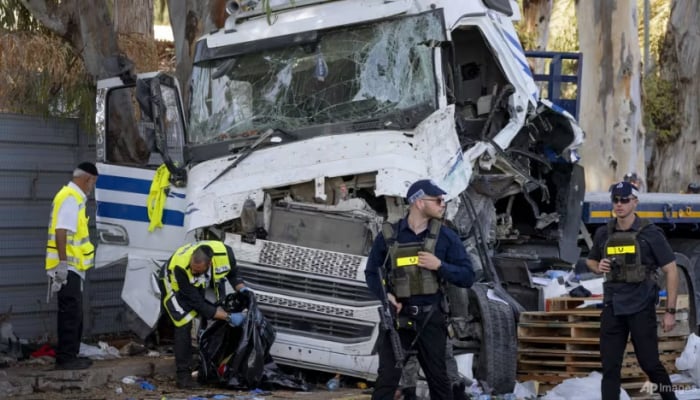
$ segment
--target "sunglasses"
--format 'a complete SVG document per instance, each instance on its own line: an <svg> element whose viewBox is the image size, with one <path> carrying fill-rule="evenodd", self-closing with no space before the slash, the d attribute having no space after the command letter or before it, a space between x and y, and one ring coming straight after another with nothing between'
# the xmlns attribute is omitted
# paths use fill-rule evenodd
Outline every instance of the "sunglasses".
<svg viewBox="0 0 700 400"><path fill-rule="evenodd" d="M612 203L615 204L619 203L622 204L628 204L633 199L629 197L617 197L617 196L612 198Z"/></svg>
<svg viewBox="0 0 700 400"><path fill-rule="evenodd" d="M424 198L421 200L427 201L431 201L435 202L439 207L441 205L446 201L442 198L437 198L433 199L429 198Z"/></svg>

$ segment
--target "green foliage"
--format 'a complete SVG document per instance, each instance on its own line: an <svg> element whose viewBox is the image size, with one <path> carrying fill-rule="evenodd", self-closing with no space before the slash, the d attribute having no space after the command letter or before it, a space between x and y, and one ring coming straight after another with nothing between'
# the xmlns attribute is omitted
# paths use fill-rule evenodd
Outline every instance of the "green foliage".
<svg viewBox="0 0 700 400"><path fill-rule="evenodd" d="M154 25L170 25L169 8L168 10L167 0L156 0L154 3Z"/></svg>
<svg viewBox="0 0 700 400"><path fill-rule="evenodd" d="M10 31L39 32L46 33L47 31L40 22L36 20L26 8L22 4L20 0L0 0L0 30Z"/></svg>
<svg viewBox="0 0 700 400"><path fill-rule="evenodd" d="M666 80L655 74L651 74L643 81L645 93L643 100L644 116L644 124L648 131L655 132L657 144L662 145L674 141L679 136L681 128L681 121L679 115L677 102L678 94L676 86L673 82Z"/></svg>

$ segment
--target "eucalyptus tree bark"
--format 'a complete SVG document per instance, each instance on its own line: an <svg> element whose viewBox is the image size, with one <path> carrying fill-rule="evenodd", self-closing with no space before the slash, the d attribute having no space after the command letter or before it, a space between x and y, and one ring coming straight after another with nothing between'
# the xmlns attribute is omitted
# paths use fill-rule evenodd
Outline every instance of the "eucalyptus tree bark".
<svg viewBox="0 0 700 400"><path fill-rule="evenodd" d="M122 56L118 46L117 39L109 8L104 0L89 1L77 0L64 0L59 3L48 0L21 0L23 5L29 10L36 19L56 34L69 42L74 50L82 59L86 69L95 81L129 72L132 65L131 61ZM111 99L111 107L124 113L109 122L113 123L107 133L107 140L114 140L118 145L112 146L113 152L109 155L112 161L137 163L149 154L132 123L120 123L120 121L133 121L133 107L129 95L115 96Z"/></svg>
<svg viewBox="0 0 700 400"><path fill-rule="evenodd" d="M679 117L678 136L668 142L660 143L654 152L650 178L653 190L663 192L678 192L685 189L690 182L700 183L700 151L698 144L700 129L700 110L698 106L700 99L700 29L700 3L696 0L673 0L664 47L664 51L661 55L661 76L676 85L674 97L678 103L667 105L675 108Z"/></svg>
<svg viewBox="0 0 700 400"><path fill-rule="evenodd" d="M201 36L223 26L225 18L225 9L226 1L222 0L168 0L168 8L175 46L176 66L176 76L180 84L182 97L185 104L189 104L189 87L192 70L196 40Z"/></svg>
<svg viewBox="0 0 700 400"><path fill-rule="evenodd" d="M524 27L529 37L533 38L535 47L531 50L542 51L546 51L549 38L549 25L553 0L523 0L523 17ZM543 63L541 59L534 61L534 70L538 73L543 73Z"/></svg>
<svg viewBox="0 0 700 400"><path fill-rule="evenodd" d="M580 47L583 54L582 84L580 90L580 123L587 135L582 150L582 162L586 170L586 188L590 191L607 191L611 183L621 180L626 172L635 171L645 181L644 139L645 134L642 122L641 93L641 53L637 33L638 18L635 0L577 0L577 7Z"/></svg>
<svg viewBox="0 0 700 400"><path fill-rule="evenodd" d="M153 24L154 18L154 0L112 0L114 8L113 19L116 32L121 33L139 33L153 38L154 32Z"/></svg>

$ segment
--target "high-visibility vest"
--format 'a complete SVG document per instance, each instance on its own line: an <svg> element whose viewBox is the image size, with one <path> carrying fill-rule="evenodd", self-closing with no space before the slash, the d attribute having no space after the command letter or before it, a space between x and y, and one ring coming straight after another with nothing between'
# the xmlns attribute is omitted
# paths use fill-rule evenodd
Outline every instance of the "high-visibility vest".
<svg viewBox="0 0 700 400"><path fill-rule="evenodd" d="M46 261L45 266L46 270L50 270L56 267L60 261L56 243L56 226L58 218L58 213L65 200L70 196L74 197L79 208L76 232L67 231L66 244L66 253L68 265L79 271L85 271L94 266L94 247L89 239L88 218L86 214L86 205L83 196L75 189L67 185L62 188L54 197L48 231L48 237L46 253Z"/></svg>
<svg viewBox="0 0 700 400"><path fill-rule="evenodd" d="M176 327L184 326L198 315L197 311L188 308L179 303L177 294L180 289L175 276L175 269L178 268L183 270L186 274L190 283L197 288L204 289L206 284L206 280L194 276L190 268L190 262L192 255L196 249L203 245L207 245L213 250L213 254L211 266L211 273L216 300L220 300L219 284L228 274L231 270L232 266L230 264L226 247L221 241L201 241L194 243L188 244L181 247L175 251L168 264L166 274L163 279L163 285L165 289L165 295L163 299L163 304L166 311Z"/></svg>
<svg viewBox="0 0 700 400"><path fill-rule="evenodd" d="M162 218L167 197L167 190L170 184L169 179L171 174L164 163L158 168L152 181L147 200L147 213L150 221L148 231L151 232L157 228L163 228Z"/></svg>

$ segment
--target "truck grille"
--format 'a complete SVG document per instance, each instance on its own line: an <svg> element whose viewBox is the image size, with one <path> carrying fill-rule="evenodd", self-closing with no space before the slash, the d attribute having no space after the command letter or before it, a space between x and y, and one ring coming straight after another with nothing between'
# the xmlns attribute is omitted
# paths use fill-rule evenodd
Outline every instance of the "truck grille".
<svg viewBox="0 0 700 400"><path fill-rule="evenodd" d="M373 325L360 323L356 321L344 319L343 320L327 316L319 316L307 314L299 311L293 312L273 306L268 306L261 301L260 308L266 319L271 322L277 331L292 334L336 342L349 343L358 343L370 340L373 329Z"/></svg>
<svg viewBox="0 0 700 400"><path fill-rule="evenodd" d="M359 256L343 253L322 250L266 241L263 245L259 255L259 263L309 273L318 274L349 279L356 279L360 266L362 268L363 258Z"/></svg>
<svg viewBox="0 0 700 400"><path fill-rule="evenodd" d="M298 296L315 300L357 306L364 306L377 301L363 282L355 281L341 281L311 274L301 274L259 266L251 267L242 263L238 265L239 276L252 286L263 290L293 296Z"/></svg>

